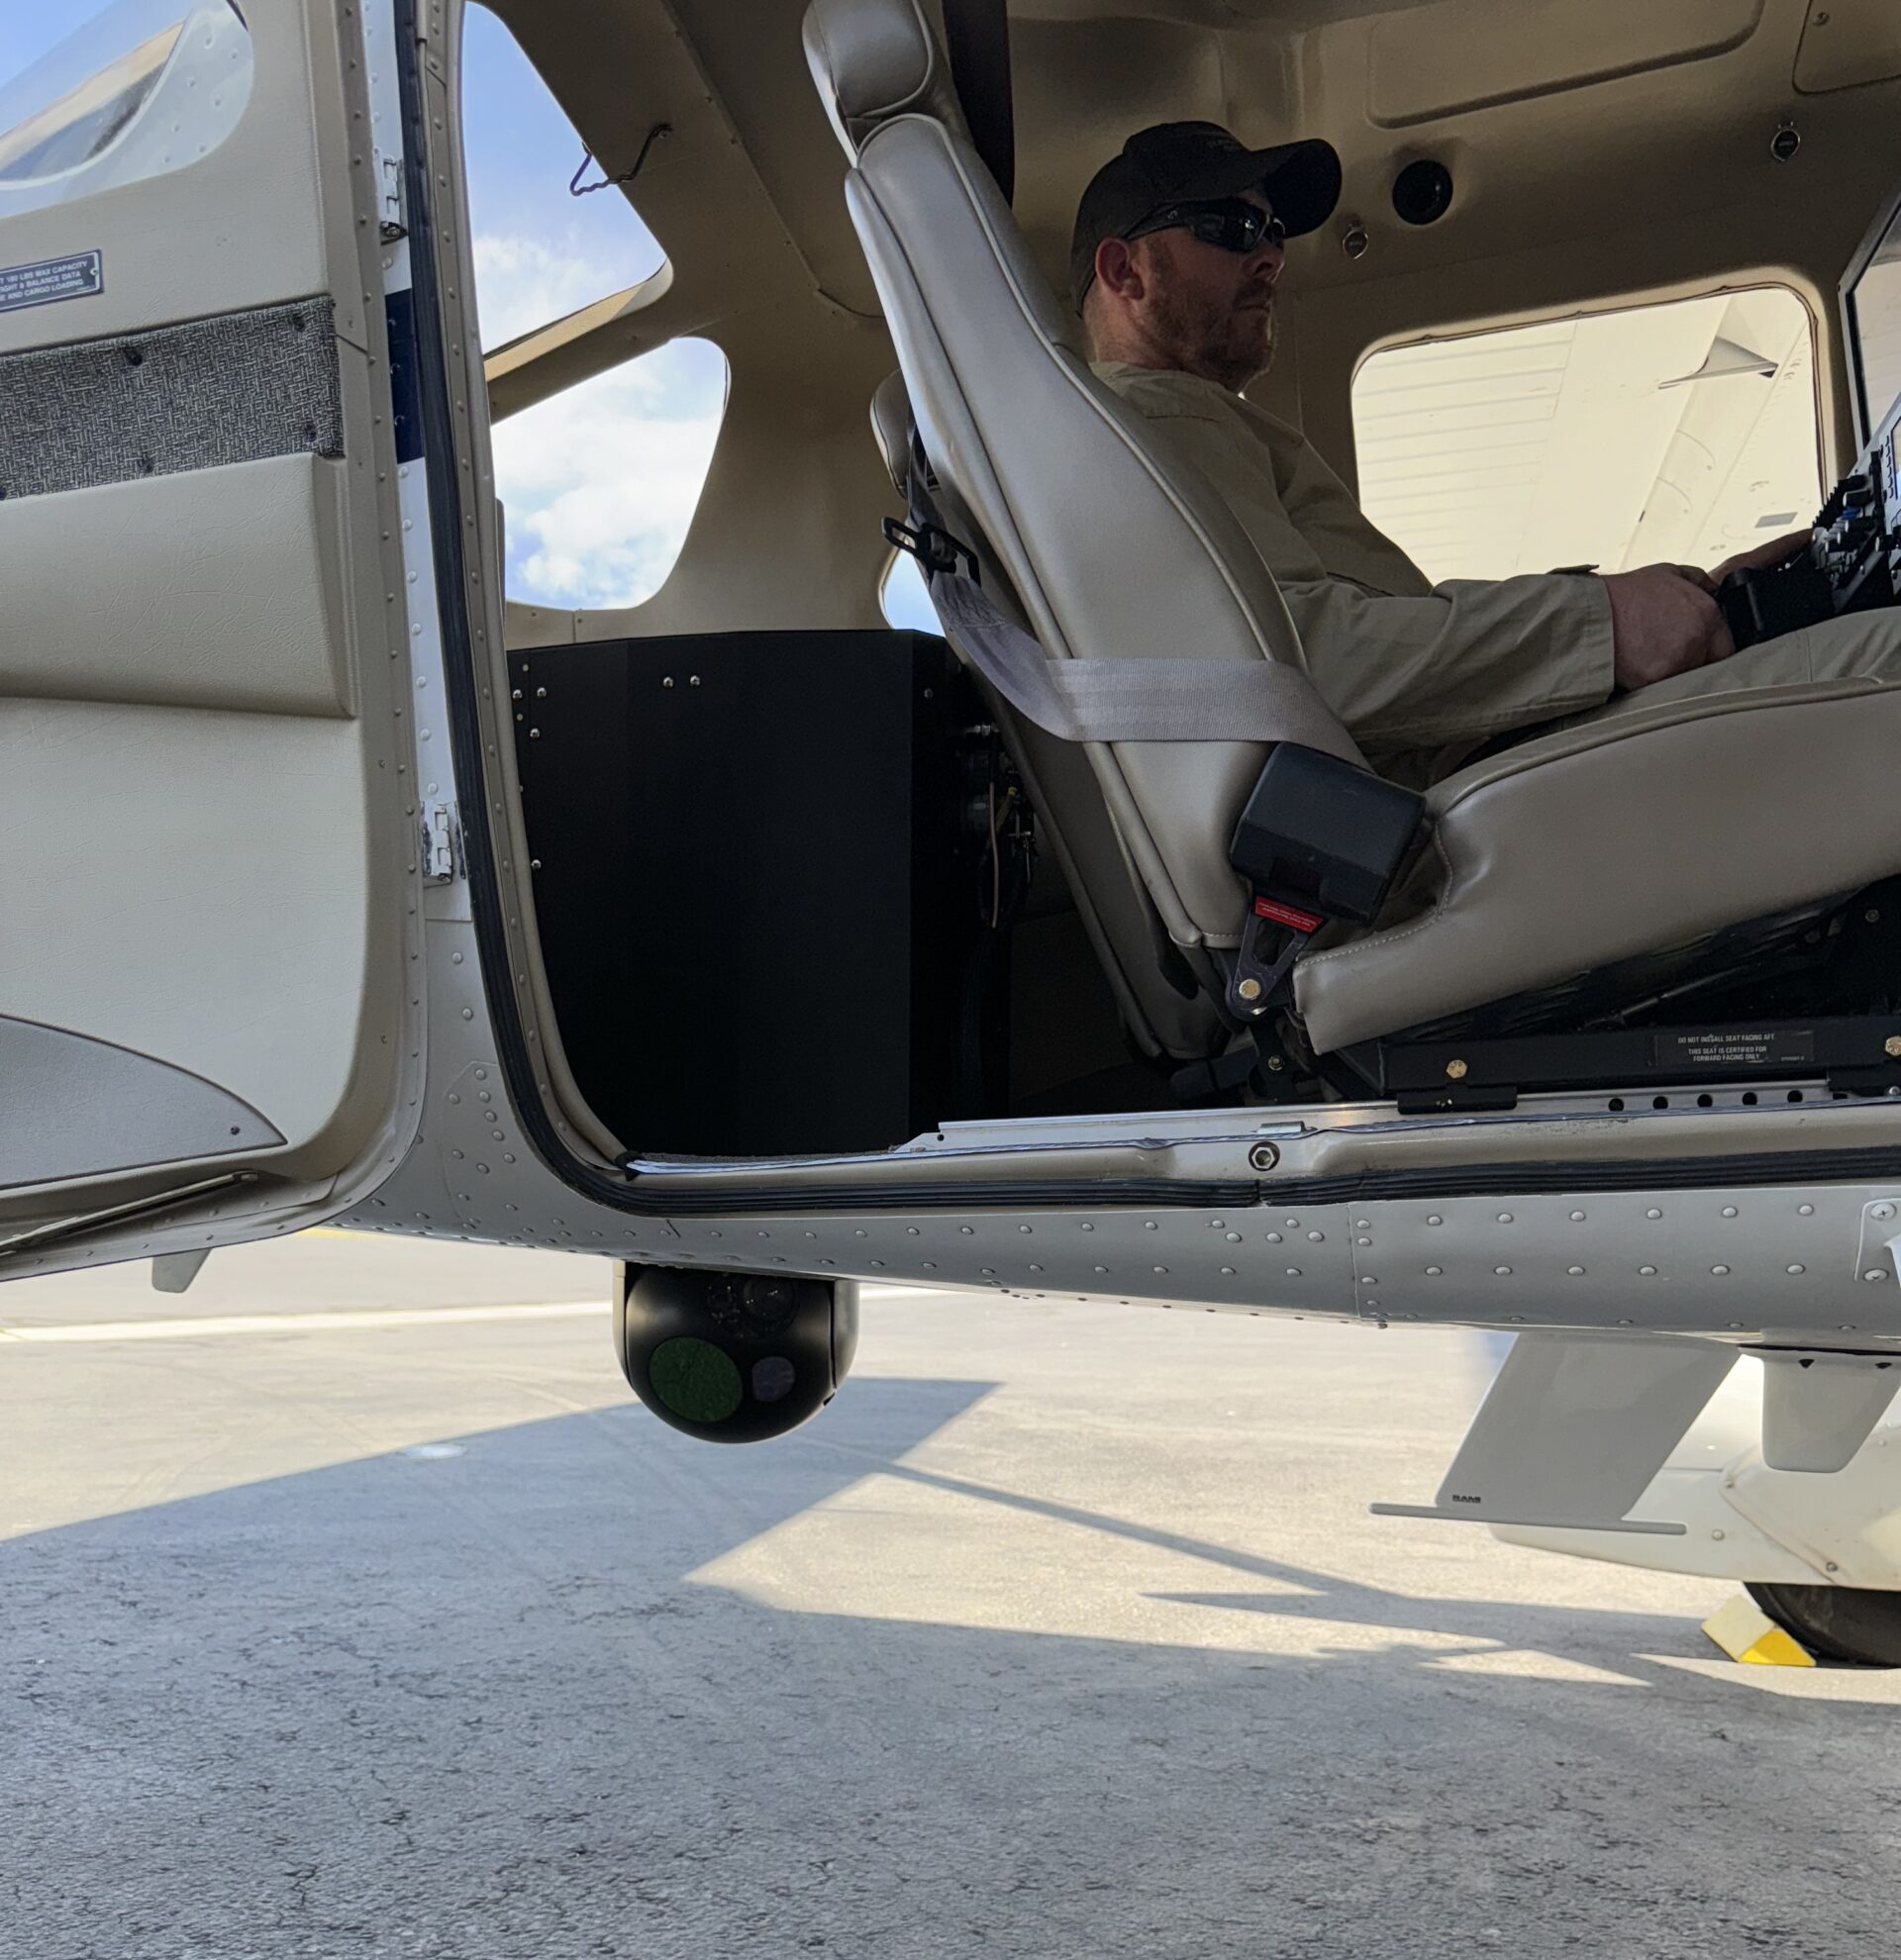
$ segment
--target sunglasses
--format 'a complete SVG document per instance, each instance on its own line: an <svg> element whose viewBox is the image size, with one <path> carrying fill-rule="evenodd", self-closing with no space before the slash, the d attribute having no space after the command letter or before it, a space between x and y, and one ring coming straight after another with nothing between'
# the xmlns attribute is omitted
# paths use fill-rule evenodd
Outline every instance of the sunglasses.
<svg viewBox="0 0 1901 1960"><path fill-rule="evenodd" d="M1286 236L1285 224L1268 210L1240 197L1170 204L1151 212L1124 236L1129 241L1165 229L1185 229L1193 238L1239 255L1251 254L1264 240L1280 245Z"/></svg>

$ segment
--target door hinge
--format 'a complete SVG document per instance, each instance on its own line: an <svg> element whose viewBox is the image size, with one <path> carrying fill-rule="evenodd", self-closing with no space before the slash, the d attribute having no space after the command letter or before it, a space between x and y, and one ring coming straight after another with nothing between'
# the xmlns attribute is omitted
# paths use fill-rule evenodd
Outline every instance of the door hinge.
<svg viewBox="0 0 1901 1960"><path fill-rule="evenodd" d="M422 816L423 880L429 884L449 883L455 877L458 867L458 838L453 806L446 802L436 802L425 806Z"/></svg>
<svg viewBox="0 0 1901 1960"><path fill-rule="evenodd" d="M405 237L407 230L403 217L403 158L399 155L389 155L377 149L375 153L378 216L380 236L384 243L392 243Z"/></svg>

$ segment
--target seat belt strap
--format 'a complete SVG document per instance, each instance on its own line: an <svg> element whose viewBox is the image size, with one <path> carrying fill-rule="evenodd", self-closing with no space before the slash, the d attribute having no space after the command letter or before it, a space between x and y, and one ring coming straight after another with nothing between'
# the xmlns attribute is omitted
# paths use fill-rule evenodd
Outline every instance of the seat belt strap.
<svg viewBox="0 0 1901 1960"><path fill-rule="evenodd" d="M907 496L910 524L885 523L886 539L918 560L940 621L958 651L999 694L1033 724L1067 741L1290 742L1325 752L1363 769L1365 760L1307 675L1283 662L1183 657L1051 659L1037 639L1003 613L977 583L975 555L945 529L928 487L929 466L914 425Z"/></svg>
<svg viewBox="0 0 1901 1960"><path fill-rule="evenodd" d="M1169 657L1050 659L1039 641L1003 614L973 580L959 573L939 572L930 579L930 594L950 638L991 685L1034 724L1068 741L1295 742L1358 764L1361 758L1307 677L1279 661Z"/></svg>

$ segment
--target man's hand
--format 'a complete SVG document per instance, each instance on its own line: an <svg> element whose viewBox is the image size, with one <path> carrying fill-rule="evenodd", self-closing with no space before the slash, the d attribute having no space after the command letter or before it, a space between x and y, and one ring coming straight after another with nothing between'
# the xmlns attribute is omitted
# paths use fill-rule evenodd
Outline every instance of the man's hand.
<svg viewBox="0 0 1901 1960"><path fill-rule="evenodd" d="M1727 559L1708 575L1714 583L1719 583L1726 577L1738 571L1772 568L1785 562L1810 543L1812 531L1804 530L1783 536Z"/></svg>
<svg viewBox="0 0 1901 1960"><path fill-rule="evenodd" d="M1736 649L1727 626L1709 593L1673 566L1656 565L1602 578L1610 599L1613 625L1615 684L1620 691L1634 690L1731 656Z"/></svg>

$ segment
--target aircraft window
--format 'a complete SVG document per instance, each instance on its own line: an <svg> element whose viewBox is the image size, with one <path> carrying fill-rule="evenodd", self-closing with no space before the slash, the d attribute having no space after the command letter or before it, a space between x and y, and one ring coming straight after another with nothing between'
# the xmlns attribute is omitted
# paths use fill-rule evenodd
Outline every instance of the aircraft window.
<svg viewBox="0 0 1901 1960"><path fill-rule="evenodd" d="M703 340L680 339L497 422L492 437L497 491L506 513L506 593L510 599L566 610L616 608L637 605L656 592L677 559L707 477L726 402L728 364L720 348Z"/></svg>
<svg viewBox="0 0 1901 1960"><path fill-rule="evenodd" d="M73 30L71 8L8 9L6 48L0 54L0 218L55 205L181 168L210 152L236 129L250 95L253 61L250 39L238 9L227 0L116 0L116 4L81 9L87 18Z"/></svg>
<svg viewBox="0 0 1901 1960"><path fill-rule="evenodd" d="M1497 578L1587 562L1609 571L1654 562L1714 563L1807 520L1822 499L1811 314L1791 290L1766 287L1393 347L1374 354L1358 368L1352 394L1360 497L1365 513L1434 578Z"/></svg>
<svg viewBox="0 0 1901 1960"><path fill-rule="evenodd" d="M1871 257L1854 280L1849 295L1852 334L1856 343L1863 440L1871 440L1901 393L1901 214L1890 220Z"/></svg>
<svg viewBox="0 0 1901 1960"><path fill-rule="evenodd" d="M619 188L573 197L568 186L587 146L509 32L489 9L471 4L465 14L462 94L466 175L483 347L491 353L526 334L650 277L663 263L663 252ZM591 165L585 181L597 181L602 173Z"/></svg>
<svg viewBox="0 0 1901 1960"><path fill-rule="evenodd" d="M895 629L939 634L942 630L915 559L905 552L893 551L880 586L881 607L888 625Z"/></svg>
<svg viewBox="0 0 1901 1960"><path fill-rule="evenodd" d="M497 491L506 513L506 592L511 599L563 610L619 608L638 604L656 591L676 560L708 474L726 400L727 364L721 350L704 340L683 339L602 372L495 423L492 436ZM573 196L568 188L587 146L507 28L485 7L470 4L465 13L462 91L466 174L482 344L489 352L651 276L665 262L660 247L620 189ZM583 181L598 181L602 172L591 164Z"/></svg>

